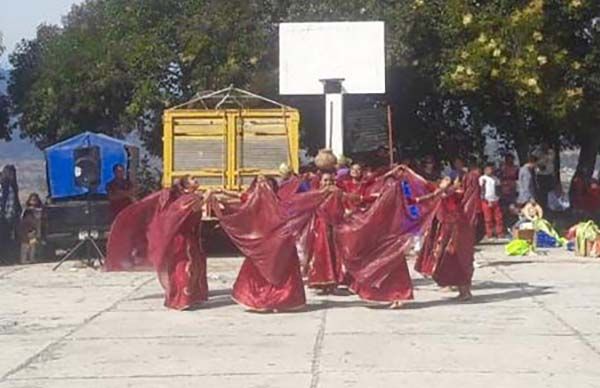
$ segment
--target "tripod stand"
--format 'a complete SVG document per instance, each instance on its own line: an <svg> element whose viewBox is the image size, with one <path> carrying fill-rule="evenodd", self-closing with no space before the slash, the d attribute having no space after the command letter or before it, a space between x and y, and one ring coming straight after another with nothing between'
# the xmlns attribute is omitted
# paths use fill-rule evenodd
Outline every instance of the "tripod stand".
<svg viewBox="0 0 600 388"><path fill-rule="evenodd" d="M76 253L83 247L85 247L85 258L82 262L85 260L87 266L94 268L94 262L97 260L101 267L105 258L105 256L95 240L99 237L98 232L92 230L94 212L93 214L91 207L91 200L90 196L92 189L90 189L86 196L86 205L85 216L88 221L87 226L87 230L79 233L79 242L70 249L59 261L52 269L54 271L58 269L61 265Z"/></svg>

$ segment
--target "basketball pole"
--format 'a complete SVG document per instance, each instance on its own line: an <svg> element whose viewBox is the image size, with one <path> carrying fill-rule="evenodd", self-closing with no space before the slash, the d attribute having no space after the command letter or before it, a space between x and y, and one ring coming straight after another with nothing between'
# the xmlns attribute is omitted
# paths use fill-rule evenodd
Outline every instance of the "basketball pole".
<svg viewBox="0 0 600 388"><path fill-rule="evenodd" d="M332 149L333 145L333 130L334 132L333 123L333 117L334 105L333 101L330 101L329 106L329 127L329 135L327 141L327 148L328 148Z"/></svg>
<svg viewBox="0 0 600 388"><path fill-rule="evenodd" d="M343 89L342 84L345 79L339 78L325 79L320 80L323 86L325 97L325 108L326 112L325 123L325 129L326 139L325 137L326 148L331 149L334 154L339 157L344 155L344 151L343 104Z"/></svg>
<svg viewBox="0 0 600 388"><path fill-rule="evenodd" d="M391 105L387 104L387 110L388 132L388 137L389 159L389 163L390 167L392 167L394 163L393 148L393 131L392 116L392 112Z"/></svg>

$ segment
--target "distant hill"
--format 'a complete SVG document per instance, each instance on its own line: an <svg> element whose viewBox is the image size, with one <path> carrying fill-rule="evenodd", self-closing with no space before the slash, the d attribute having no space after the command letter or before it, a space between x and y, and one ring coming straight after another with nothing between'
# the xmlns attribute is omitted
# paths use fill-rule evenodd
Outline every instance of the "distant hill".
<svg viewBox="0 0 600 388"><path fill-rule="evenodd" d="M7 164L12 164L16 166L18 175L20 191L20 196L23 201L30 192L36 192L44 196L47 194L45 166L43 154L37 147L27 140L19 138L19 133L13 133L13 140L9 142L0 141L0 168Z"/></svg>
<svg viewBox="0 0 600 388"><path fill-rule="evenodd" d="M18 175L21 200L24 200L28 194L34 191L46 196L46 178L43 154L37 147L28 140L20 138L20 132L16 131L13 135L13 140L9 142L0 141L0 168L7 164L12 164L16 166ZM0 68L0 94L6 93L7 84L6 80L9 74L8 70Z"/></svg>

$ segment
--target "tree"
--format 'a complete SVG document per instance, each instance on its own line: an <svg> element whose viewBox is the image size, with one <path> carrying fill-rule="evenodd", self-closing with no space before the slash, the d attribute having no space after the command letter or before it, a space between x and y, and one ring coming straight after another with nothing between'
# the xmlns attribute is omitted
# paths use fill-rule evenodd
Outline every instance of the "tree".
<svg viewBox="0 0 600 388"><path fill-rule="evenodd" d="M14 72L9 88L20 124L24 132L42 146L84 130L94 129L118 137L137 130L148 147L154 153L160 154L161 122L163 109L188 99L201 90L214 89L233 83L242 87L246 85L269 48L263 44L267 37L266 21L262 14L262 1L168 0L158 2L110 0L101 1L97 0L74 6L64 21L64 27L42 26L35 40L22 42L10 59Z"/></svg>
<svg viewBox="0 0 600 388"><path fill-rule="evenodd" d="M445 12L449 22L443 32L448 45L442 63L441 86L455 95L470 96L475 105L470 105L468 109L479 110L486 121L498 129L508 141L516 145L521 158L529 152L529 144L545 141L558 146L561 141L582 146L582 161L593 166L600 143L600 133L595 126L593 119L598 117L598 97L593 81L597 76L597 48L599 36L596 28L600 7L596 2L576 0L566 1L551 0L510 1L506 0L488 1L448 0Z"/></svg>
<svg viewBox="0 0 600 388"><path fill-rule="evenodd" d="M600 133L595 126L600 112L599 3L588 0L307 0L302 2L287 0L169 0L159 1L90 0L72 9L65 19L64 27L41 26L35 40L22 42L11 58L14 71L8 87L24 133L44 145L89 128L120 137L137 130L150 150L160 155L161 119L163 109L187 100L200 90L217 89L232 83L269 96L277 96L277 24L286 21L382 20L386 22L388 97L395 114L396 137L403 147L415 154L431 153L447 159L456 154L481 156L484 140L483 129L495 128L509 147L515 146L522 158L529 152L530 145L544 141L563 146L582 145L581 165L592 166L600 145ZM291 104L301 107L305 132L314 135L321 124L319 107L298 98L285 98Z"/></svg>
<svg viewBox="0 0 600 388"><path fill-rule="evenodd" d="M230 83L272 96L277 94L277 24L282 21L333 20L383 20L387 22L391 104L394 108L400 141L419 151L436 152L447 151L438 144L473 144L479 138L471 120L475 116L465 109L463 99L441 90L437 79L442 42L437 29L431 29L429 23L435 14L407 2L392 2L380 0L311 0L304 2L264 0L238 1L197 0L150 2L145 1L95 0L74 7L65 19L64 28L42 26L35 40L22 42L10 59L15 70L10 89L23 131L40 145L45 145L83 130L92 129L119 136L137 129L152 152L160 153L161 117L164 108L189 99L199 90L220 88ZM309 117L321 115L313 109L304 109L304 123L317 122ZM302 99L290 99L290 103L302 105ZM410 133L430 134L414 138Z"/></svg>
<svg viewBox="0 0 600 388"><path fill-rule="evenodd" d="M0 139L8 140L10 139L9 118L9 98L5 95L3 90L0 88ZM5 48L3 45L2 33L0 31L0 57L3 55ZM5 82L5 78L2 69L0 69L0 86Z"/></svg>

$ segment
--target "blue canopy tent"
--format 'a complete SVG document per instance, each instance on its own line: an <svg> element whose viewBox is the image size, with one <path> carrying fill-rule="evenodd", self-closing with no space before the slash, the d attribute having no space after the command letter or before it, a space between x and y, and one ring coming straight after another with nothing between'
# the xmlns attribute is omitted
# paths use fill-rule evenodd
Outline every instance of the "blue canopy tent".
<svg viewBox="0 0 600 388"><path fill-rule="evenodd" d="M136 148L129 143L98 133L85 132L44 149L46 162L48 187L49 196L53 199L59 199L82 196L88 193L88 189L76 185L74 176L75 164L74 151L81 148L97 146L100 151L101 169L100 176L100 183L94 194L106 194L106 186L114 177L113 168L116 164L120 164L128 168L129 155L127 149Z"/></svg>

